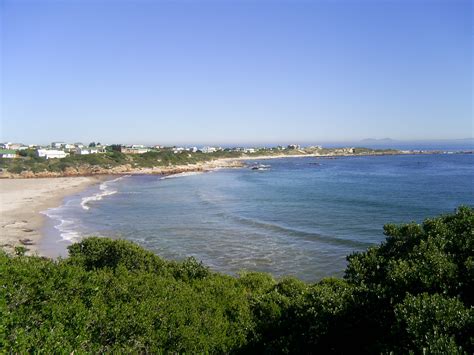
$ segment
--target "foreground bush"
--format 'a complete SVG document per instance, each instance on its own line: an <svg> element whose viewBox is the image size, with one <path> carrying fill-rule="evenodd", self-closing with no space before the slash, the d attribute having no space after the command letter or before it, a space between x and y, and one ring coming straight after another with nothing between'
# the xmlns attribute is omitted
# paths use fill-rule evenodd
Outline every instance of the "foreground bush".
<svg viewBox="0 0 474 355"><path fill-rule="evenodd" d="M182 262L166 261L132 243L101 238L89 238L69 248L70 258L54 261L42 258L21 256L12 257L0 252L0 348L7 352L135 352L139 351L210 352L343 353L473 353L474 327L473 295L474 271L474 211L467 207L461 207L454 214L426 220L422 225L385 226L386 241L379 246L349 256L344 279L328 278L314 284L307 284L291 277L277 281L267 274L252 272L233 277L212 272L202 264L191 258Z"/></svg>

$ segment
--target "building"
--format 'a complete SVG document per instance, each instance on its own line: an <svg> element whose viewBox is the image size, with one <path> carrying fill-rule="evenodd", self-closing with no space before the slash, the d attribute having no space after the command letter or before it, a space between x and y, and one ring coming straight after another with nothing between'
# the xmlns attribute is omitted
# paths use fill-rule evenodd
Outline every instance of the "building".
<svg viewBox="0 0 474 355"><path fill-rule="evenodd" d="M20 143L16 143L8 142L3 145L4 148L8 150L15 150L15 151L19 149L24 145Z"/></svg>
<svg viewBox="0 0 474 355"><path fill-rule="evenodd" d="M208 147L204 147L200 149L202 151L200 152L207 153L212 153L217 151L218 149L214 147L212 147L206 146Z"/></svg>
<svg viewBox="0 0 474 355"><path fill-rule="evenodd" d="M143 154L149 151L149 149L147 148L141 148L125 147L121 147L120 150L122 153L127 154Z"/></svg>
<svg viewBox="0 0 474 355"><path fill-rule="evenodd" d="M42 149L38 149L37 152L39 157L43 157L47 159L58 158L65 158L68 154L65 152L61 150Z"/></svg>
<svg viewBox="0 0 474 355"><path fill-rule="evenodd" d="M175 154L180 153L186 150L184 147L174 147L173 149L173 153Z"/></svg>
<svg viewBox="0 0 474 355"><path fill-rule="evenodd" d="M335 149L335 153L350 154L354 154L354 149L356 148L350 147L345 147L347 148L343 148Z"/></svg>
<svg viewBox="0 0 474 355"><path fill-rule="evenodd" d="M52 142L51 145L51 147L56 149L60 149L66 146L66 143L64 142Z"/></svg>
<svg viewBox="0 0 474 355"><path fill-rule="evenodd" d="M74 152L78 155L83 155L96 154L100 152L100 150L98 147L84 148L86 147L81 148L77 147L79 148L75 148Z"/></svg>
<svg viewBox="0 0 474 355"><path fill-rule="evenodd" d="M17 151L9 149L0 149L0 158L16 158L17 156Z"/></svg>

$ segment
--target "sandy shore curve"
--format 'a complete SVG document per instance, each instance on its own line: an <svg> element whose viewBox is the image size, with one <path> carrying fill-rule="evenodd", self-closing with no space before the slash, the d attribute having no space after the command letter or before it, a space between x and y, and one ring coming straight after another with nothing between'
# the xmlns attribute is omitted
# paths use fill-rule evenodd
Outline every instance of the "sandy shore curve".
<svg viewBox="0 0 474 355"><path fill-rule="evenodd" d="M28 250L27 254L39 254L38 244L41 239L41 229L44 222L47 217L39 212L61 205L65 197L79 192L88 187L106 180L105 176L93 176L89 177L73 177L51 178L19 179L0 179L0 248L12 254L16 246L25 246Z"/></svg>

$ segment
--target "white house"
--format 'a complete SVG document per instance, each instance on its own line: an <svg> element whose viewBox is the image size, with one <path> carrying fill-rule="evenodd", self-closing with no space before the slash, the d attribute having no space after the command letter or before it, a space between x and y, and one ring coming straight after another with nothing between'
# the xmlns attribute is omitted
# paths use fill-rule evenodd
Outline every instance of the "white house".
<svg viewBox="0 0 474 355"><path fill-rule="evenodd" d="M67 144L64 142L52 142L51 145L52 149L53 148L59 149L65 146Z"/></svg>
<svg viewBox="0 0 474 355"><path fill-rule="evenodd" d="M175 147L177 148L173 148L173 153L175 154L183 152L186 150L184 147Z"/></svg>
<svg viewBox="0 0 474 355"><path fill-rule="evenodd" d="M217 151L217 148L213 147L210 147L209 146L201 148L201 151L204 153L212 153Z"/></svg>
<svg viewBox="0 0 474 355"><path fill-rule="evenodd" d="M75 151L76 154L81 155L95 154L99 153L99 148L95 148L91 147L92 148L76 148Z"/></svg>
<svg viewBox="0 0 474 355"><path fill-rule="evenodd" d="M68 154L65 152L60 150L42 149L38 149L38 151L37 152L39 157L45 157L46 159L57 158L65 158Z"/></svg>
<svg viewBox="0 0 474 355"><path fill-rule="evenodd" d="M5 144L4 147L9 150L18 150L19 148L23 146L23 144L19 143L15 143L9 142Z"/></svg>

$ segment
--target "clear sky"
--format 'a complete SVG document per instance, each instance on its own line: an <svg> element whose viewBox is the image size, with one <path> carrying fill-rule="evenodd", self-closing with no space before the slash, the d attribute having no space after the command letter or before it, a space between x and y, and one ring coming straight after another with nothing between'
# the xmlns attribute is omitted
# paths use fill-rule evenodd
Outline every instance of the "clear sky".
<svg viewBox="0 0 474 355"><path fill-rule="evenodd" d="M473 11L471 0L383 0L245 1L57 0L0 0L2 52L1 140L45 143L53 141L100 141L104 143L231 143L356 140L371 137L375 138L414 139L464 138L473 136L472 82L473 78Z"/></svg>

